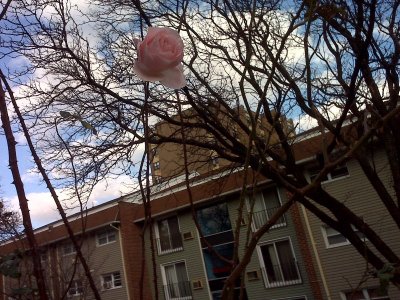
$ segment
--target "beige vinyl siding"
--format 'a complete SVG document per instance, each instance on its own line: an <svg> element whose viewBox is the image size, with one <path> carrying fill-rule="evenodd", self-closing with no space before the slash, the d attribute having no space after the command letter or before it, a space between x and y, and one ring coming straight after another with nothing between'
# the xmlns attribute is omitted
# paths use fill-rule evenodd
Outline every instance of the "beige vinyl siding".
<svg viewBox="0 0 400 300"><path fill-rule="evenodd" d="M299 296L306 296L308 300L313 299L311 289L308 284L308 280L298 245L296 236L292 221L290 217L290 213L286 213L286 226L272 229L261 238L260 243L267 241L285 238L290 238L294 253L294 255L299 263L300 274L302 281L300 284L288 285L284 287L266 288L262 274L257 250L254 251L251 261L246 270L249 271L258 271L260 275L259 280L245 281L248 299L254 300L263 299L274 299ZM194 238L188 241L183 240L183 250L177 252L159 255L156 247L156 253L158 284L158 288L162 299L164 299L160 265L176 261L185 261L189 279L191 281L199 279L202 280L203 288L198 290L192 290L193 294L193 299L210 299L210 295L208 289L208 283L200 243L199 236L191 215L190 211L186 210L177 212L181 234L192 231ZM238 214L239 200L238 194L223 199L228 203L228 209L233 230L234 230ZM251 225L247 223L247 208L245 204L244 209L244 216L246 216L246 225L241 225L239 255L243 255L245 247L247 227ZM147 244L146 261L151 262L151 254L148 241ZM149 274L152 274L152 266L149 262L148 267ZM282 201L285 201L285 194L281 191ZM215 199L210 205L219 203ZM149 234L146 235L148 240Z"/></svg>
<svg viewBox="0 0 400 300"><path fill-rule="evenodd" d="M101 231L102 229L97 230L99 231L87 233L82 246L82 251L84 254L91 271L92 276L95 281L102 299L107 300L123 300L128 299L124 274L118 231L116 231L116 241L101 246L97 245L97 232ZM59 269L63 275L64 280L70 279L74 259L75 261L75 254L64 256L62 254L62 243L59 244L59 258L62 267ZM104 274L112 273L115 272L120 272L122 286L106 290L103 289L101 285L101 275ZM91 289L82 269L78 262L78 268L74 279L82 278L84 292L83 299L94 299ZM77 295L76 297L72 297L72 299L80 299ZM60 287L62 288L67 284L65 280L65 284ZM107 228L111 228L108 224Z"/></svg>
<svg viewBox="0 0 400 300"><path fill-rule="evenodd" d="M262 274L259 257L256 248L253 254L250 262L246 269L246 273L250 271L259 271L259 279L250 281L246 278L245 282L248 299L255 300L275 299L299 296L306 296L308 300L313 299L312 293L305 270L297 240L296 233L289 212L285 213L286 226L279 227L271 229L265 234L263 235L258 244L260 245L268 241L274 241L284 239L290 239L293 249L295 257L299 264L300 278L301 276L302 283L280 287L273 287L267 288ZM247 228L252 225L246 221L246 226L241 226L240 246L240 255L243 255L245 247ZM239 204L239 200L230 202L229 211L232 221L236 220L238 213L237 208ZM279 194L283 204L286 200L286 195L284 191L280 189ZM245 205L244 210L247 214L247 208Z"/></svg>
<svg viewBox="0 0 400 300"><path fill-rule="evenodd" d="M189 280L191 284L193 299L209 299L208 284L202 259L202 255L199 242L198 234L193 222L191 215L188 211L177 213L181 233L192 232L193 236L193 239L186 240L182 239L183 246L183 250L175 252L162 254L158 254L157 242L154 243L155 248L158 290L161 297L160 299L165 299L163 281L161 273L161 266L169 263L181 261L185 262ZM152 264L149 238L149 234L147 231L146 254L146 259L149 276L149 281L153 282L152 271ZM192 284L192 280L202 280L203 288L194 290ZM152 289L154 299L154 289ZM172 215L168 215L164 217L171 216Z"/></svg>
<svg viewBox="0 0 400 300"><path fill-rule="evenodd" d="M359 166L355 161L351 161L347 164L349 171L349 176L324 183L323 187L329 192L364 219L383 239L396 253L400 253L400 238L397 227L388 215L387 211L384 207ZM349 290L357 286L362 279L367 266L365 262L357 251L350 245L327 248L323 237L321 221L309 213L307 213L310 223L312 232L325 274L332 300L340 300L340 291ZM375 156L376 169L379 170L379 177L390 187L390 177L387 162L382 152L378 152ZM380 285L377 279L370 279L361 287L372 287ZM400 299L400 294L398 290L391 288L390 293L391 299Z"/></svg>

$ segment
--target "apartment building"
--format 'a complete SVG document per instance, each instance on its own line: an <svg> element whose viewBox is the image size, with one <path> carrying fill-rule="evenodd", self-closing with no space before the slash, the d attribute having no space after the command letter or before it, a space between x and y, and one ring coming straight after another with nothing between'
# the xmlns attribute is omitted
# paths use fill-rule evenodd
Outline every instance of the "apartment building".
<svg viewBox="0 0 400 300"><path fill-rule="evenodd" d="M256 118L255 113L251 112L252 117L243 106L239 106L233 109L235 118L233 120L232 113L228 113L224 107L218 106L210 106L208 113L212 115L218 121L219 125L227 130L230 135L234 137L242 143L247 145L249 138L249 133L252 129L251 118L256 119L257 135L265 139L268 144L274 144L277 140L277 135L263 113ZM188 124L185 128L166 121L159 122L152 128L152 132L160 139L175 139L182 140L183 135L186 140L192 139L202 142L211 142L217 145L221 143L200 125L204 122L193 109L188 109L182 112L181 116L175 115L171 119ZM185 161L183 153L183 145L172 142L163 142L162 144L152 145L150 150L152 178L155 183L161 182L185 173ZM190 173L206 174L210 172L232 166L232 163L219 157L215 151L187 144L186 147L187 154L186 161L186 167ZM292 120L286 118L281 115L280 120L288 136L293 136L294 133Z"/></svg>
<svg viewBox="0 0 400 300"><path fill-rule="evenodd" d="M129 292L127 281L128 271L124 265L132 259L140 261L140 257L136 258L136 252L132 255L129 249L124 250L124 242L129 241L129 235L138 235L135 231L135 226L129 226L130 222L123 219L131 214L135 204L126 205L120 202L121 198L109 202L84 212L83 217L79 214L69 217L70 223L76 237L81 245L81 249L102 299L130 299L129 293L134 293L135 285L131 283ZM35 234L39 247L41 263L44 273L49 299L93 299L93 295L86 276L62 221L57 221L35 230ZM35 287L29 249L26 239L20 238L8 242L2 245L0 249L2 255L13 253L18 253L20 261L19 268L22 276L16 278L1 276L2 290L0 299L33 299L32 291ZM140 248L136 243L141 243L138 238L132 246ZM132 256L125 260L124 252ZM130 280L137 280L134 275L130 275ZM120 225L122 220L125 225Z"/></svg>
<svg viewBox="0 0 400 300"><path fill-rule="evenodd" d="M317 274L323 290L324 299L344 300L353 299L357 300L362 299L370 300L375 299L385 300L390 299L400 299L400 290L391 284L387 293L380 291L380 283L378 278L372 278L370 271L372 271L361 256L343 235L328 226L304 208L300 207L302 220L314 262L318 269ZM322 183L322 187L364 219L390 247L396 254L400 253L400 237L398 233L398 228L381 201L359 165L355 160L351 160L327 174ZM298 143L297 147L302 148L305 153L310 153L306 156L300 157L307 167L310 180L319 172L320 168L317 161L310 154L320 143L320 136L313 136ZM386 155L379 145L370 145L374 148L370 157L380 178L390 190L392 180ZM365 238L364 242L368 245L369 241Z"/></svg>
<svg viewBox="0 0 400 300"><path fill-rule="evenodd" d="M150 208L153 223L147 224L140 192L125 196L88 210L83 219L77 215L70 217L76 235L82 243L82 247L101 295L102 299L140 299L143 292L143 299L155 299L157 293L159 299L219 299L224 282L231 272L230 262L236 244L241 258L244 253L247 242L253 232L265 223L287 198L287 192L269 180L249 170L247 176L241 167L229 168L222 166L214 170L191 170L189 189L182 175L152 186ZM299 204L295 204L259 241L243 276L243 288L245 299L296 300L400 299L399 289L391 286L387 294L378 293L379 279L367 277L367 264L343 236L323 223ZM368 183L357 163L351 160L328 173L323 183L323 187L363 217L388 243L396 253L400 253L400 238L395 224L388 218L386 209L380 205L375 192ZM64 225L59 221L37 229L35 233L42 251L42 261L50 271L46 273L50 299L61 299L63 295L72 299L92 299L91 293L67 236ZM311 180L318 172L319 165L315 155L320 143L320 137L316 133L299 138L294 146L297 161L303 166ZM2 276L3 299L10 299L14 287L31 287L31 273L22 269L24 277L15 280ZM377 148L373 158L380 177L390 187L390 177L385 154ZM1 254L7 254L16 249L27 249L24 240L14 240L0 247ZM237 244L234 238L237 228L240 234ZM29 269L29 259L21 268ZM236 286L236 296L240 291L239 281ZM238 210L242 205L243 211L240 219ZM144 224L148 226L142 239ZM144 261L142 255L143 241L144 245ZM160 159L164 152L158 152Z"/></svg>
<svg viewBox="0 0 400 300"><path fill-rule="evenodd" d="M153 298L157 289L160 299L219 299L224 282L231 272L230 264L223 260L232 260L235 241L234 236L238 217L238 209L243 185L250 187L255 174L248 174L248 182L244 181L244 170L235 172L218 173L214 176L193 182L190 189L190 194L184 185L176 188L173 193L153 200L151 204L155 235L154 254L156 269L151 264L148 270L149 276L154 278L154 269L157 280L157 288L153 288ZM284 215L272 229L260 239L245 273L244 284L245 299L318 299L321 292L308 249L302 245L301 237L298 233L300 219L296 205L289 213ZM286 193L267 180L260 177L259 185L247 196L243 199L244 211L239 223L239 256L243 256L246 246L246 240L252 232L267 221L285 199ZM255 218L250 223L248 218L252 201ZM137 225L144 221L144 215L140 215L134 221ZM147 247L146 261L151 261L152 251ZM200 231L196 227L193 220L194 215L197 220ZM236 295L240 293L240 283L238 281Z"/></svg>

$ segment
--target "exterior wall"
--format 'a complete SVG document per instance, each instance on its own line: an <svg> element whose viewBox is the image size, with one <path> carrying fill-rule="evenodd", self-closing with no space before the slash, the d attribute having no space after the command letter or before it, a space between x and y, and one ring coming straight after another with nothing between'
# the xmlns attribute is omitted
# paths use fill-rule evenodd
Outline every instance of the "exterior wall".
<svg viewBox="0 0 400 300"><path fill-rule="evenodd" d="M160 178L163 180L180 175L185 174L183 150L183 145L165 142L159 145L152 145L152 148L158 149L151 154L152 162L151 166L152 170L153 180ZM210 105L208 114L214 115L220 126L226 129L230 135L245 145L247 145L249 140L249 132L251 131L252 127L249 115L244 107L240 106L234 109L237 115L233 115L224 108ZM233 164L226 160L219 158L215 151L209 149L205 149L195 146L187 145L187 166L190 173L195 171L200 174L204 174L217 169L231 165ZM256 129L259 136L265 138L265 140L272 144L276 142L278 138L264 115L259 115L256 124ZM165 122L160 122L155 125L154 132L161 137L182 139L181 127ZM218 143L217 139L211 134L204 129L195 125L190 127L185 128L185 138L204 142L211 141ZM203 124L202 118L198 116L193 109L189 109L182 112L183 122L189 124L198 122ZM293 133L293 122L281 116L281 121L285 130L290 137ZM179 115L172 118L179 120ZM243 127L247 128L250 131L246 132ZM255 118L255 113L253 112L253 118ZM216 161L211 158L218 158Z"/></svg>
<svg viewBox="0 0 400 300"><path fill-rule="evenodd" d="M144 208L140 205L134 205L123 202L119 202L120 212L120 240L123 250L122 254L123 258L126 281L129 296L128 299L141 299L140 294L141 289L142 271L141 273L143 259L142 256L142 241L141 239L142 229L141 225L135 224L131 221L135 218L135 212ZM146 287L150 286L148 275L146 268L143 280L144 289L143 292L143 300L148 300L152 299L151 293L152 291Z"/></svg>
<svg viewBox="0 0 400 300"><path fill-rule="evenodd" d="M397 226L391 221L386 209L384 208L377 195L364 175L361 169L355 161L350 161L347 165L349 172L349 176L337 179L323 183L323 187L339 199L360 216L364 218L366 223L370 224L379 236L393 249L395 253L400 253L400 236L393 233L398 232ZM324 294L324 299L341 300L340 292L349 291L356 287L362 282L364 273L367 267L366 263L357 251L350 245L346 245L328 248L325 242L323 232L323 225L320 220L307 211L306 214L302 214L304 220L309 222L312 236L315 243L315 250L321 262L321 266L323 270L323 275L319 274L320 281L324 275L326 282L326 287ZM387 163L383 152L377 152L374 158L377 170L379 170L379 175L388 186L390 185L390 176ZM361 288L368 287L378 287L380 282L376 279L370 278L368 281L361 284ZM400 299L400 291L392 286L388 294L393 299ZM310 232L307 235L310 240Z"/></svg>
<svg viewBox="0 0 400 300"><path fill-rule="evenodd" d="M192 232L193 238L187 240L183 240L183 250L171 253L159 254L156 239L154 244L155 248L157 279L159 295L161 295L161 299L166 299L161 271L161 266L169 263L181 261L185 262L189 280L191 283L191 287L193 299L210 299L204 264L201 257L202 257L198 233L193 222L190 212L185 211L177 213L181 233ZM149 232L147 232L147 238L146 257L147 267L149 274L153 274L151 259L151 250L149 240ZM193 289L192 282L194 280L201 280L204 288L197 289ZM153 295L153 299L155 299L154 290L156 289L152 289ZM166 215L165 218L172 215ZM149 279L153 280L153 276Z"/></svg>
<svg viewBox="0 0 400 300"><path fill-rule="evenodd" d="M280 287L266 287L265 280L260 269L260 254L257 250L253 253L251 261L245 272L256 271L260 272L260 279L250 281L246 278L246 284L248 296L249 299L276 299L296 297L300 297L305 296L307 300L315 299L301 251L300 242L296 234L295 225L290 212L285 214L286 226L272 228L260 238L258 245L262 245L268 242L281 240L289 238L294 251L294 255L298 263L301 279L301 283L292 285L287 285ZM241 244L244 245L245 239L245 231L247 230L247 226L243 226L241 233ZM285 202L286 198L286 193L280 188L279 193L282 202ZM231 206L232 214L233 216L235 212L235 206Z"/></svg>
<svg viewBox="0 0 400 300"><path fill-rule="evenodd" d="M120 245L118 231L108 225L93 232L86 233L81 249L91 270L91 274L96 283L102 299L115 300L128 299ZM94 299L91 289L75 253L65 255L63 251L63 246L70 242L67 240L62 240L56 243L41 247L43 257L42 264L45 271L45 277L50 299L60 299L67 293L68 285L71 279L82 281L83 293L79 296L73 296L68 298L75 299ZM33 273L30 259L27 257L20 266L23 276L19 279L4 278L6 295L10 292L10 288L15 287L31 287L32 283L30 280ZM101 285L101 275L114 272L119 271L121 275L122 286L104 290ZM97 233L105 229L115 230L116 236L116 240L107 244L101 245L97 245Z"/></svg>
<svg viewBox="0 0 400 300"><path fill-rule="evenodd" d="M266 287L261 269L261 265L258 249L255 250L246 271L247 272L257 271L259 275L258 279L249 279L246 275L245 284L248 299L255 300L260 299L278 299L290 297L306 297L307 300L316 299L312 290L301 252L293 221L290 213L286 213L286 226L272 229L260 239L259 245L269 241L274 241L284 239L289 239L293 248L295 258L298 262L301 280L301 283L279 287ZM211 299L203 256L199 235L193 221L191 212L187 209L178 211L171 214L163 215L155 219L155 222L174 215L178 217L181 234L191 232L194 238L187 240L183 240L183 249L175 252L163 254L159 254L157 250L157 243L155 243L156 249L155 253L157 276L158 288L161 299L165 299L161 271L161 265L181 261L185 262L189 279L192 283L193 299ZM230 196L226 196L223 200L228 204L228 208L231 225L234 231L238 214L239 194ZM244 253L248 229L252 225L247 222L241 225L240 232L239 256L241 257ZM214 201L196 205L196 210L205 207L219 203L216 199ZM193 289L193 281L202 281L203 287L200 289ZM151 263L151 251L149 246L147 246L146 261ZM148 273L152 275L152 264L148 263ZM244 218L247 219L247 207L245 204L244 211ZM285 194L281 191L282 201L284 201ZM146 240L149 241L149 233L147 233Z"/></svg>

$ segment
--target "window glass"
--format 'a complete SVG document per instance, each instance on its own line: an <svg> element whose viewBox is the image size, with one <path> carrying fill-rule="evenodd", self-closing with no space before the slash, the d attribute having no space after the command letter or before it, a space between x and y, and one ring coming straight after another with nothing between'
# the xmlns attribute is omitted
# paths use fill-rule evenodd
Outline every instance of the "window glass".
<svg viewBox="0 0 400 300"><path fill-rule="evenodd" d="M120 272L112 272L114 273L103 274L102 277L102 285L103 289L111 289L113 288L122 286L122 284Z"/></svg>
<svg viewBox="0 0 400 300"><path fill-rule="evenodd" d="M157 222L159 239L158 237L158 244L160 252L164 252L174 250L182 249L183 246L181 233L180 232L178 220L177 215L172 217L168 218Z"/></svg>
<svg viewBox="0 0 400 300"><path fill-rule="evenodd" d="M80 280L75 280L71 282L71 285L68 291L68 295L71 296L81 295L83 292L82 281Z"/></svg>
<svg viewBox="0 0 400 300"><path fill-rule="evenodd" d="M231 272L231 268L230 264L218 257L217 253L222 257L230 261L233 257L233 243L228 244L221 245L219 246L215 246L213 251L207 248L203 249L204 260L206 265L207 275L209 280L229 276L230 272Z"/></svg>
<svg viewBox="0 0 400 300"><path fill-rule="evenodd" d="M185 262L176 262L176 263L165 265L163 267L164 271L163 275L165 275L164 280L164 287L166 299L172 299L191 298L192 293L191 292L191 288L189 280L187 274Z"/></svg>
<svg viewBox="0 0 400 300"><path fill-rule="evenodd" d="M75 253L75 249L72 243L70 242L66 242L68 243L64 243L62 247L63 255L68 255L73 254Z"/></svg>
<svg viewBox="0 0 400 300"><path fill-rule="evenodd" d="M201 209L197 211L197 216L199 224L203 234L205 236L221 232L230 230L232 229L228 211L227 204L222 202L221 204Z"/></svg>
<svg viewBox="0 0 400 300"><path fill-rule="evenodd" d="M378 288L365 288L367 289L355 290L346 292L345 295L346 300L390 300L390 298L387 294L387 292L382 291Z"/></svg>
<svg viewBox="0 0 400 300"><path fill-rule="evenodd" d="M346 164L343 164L339 165L333 170L323 177L321 181L322 182L335 179L337 178L344 177L349 175L349 172ZM322 168L320 166L316 166L308 169L308 172L310 180L313 181L318 175Z"/></svg>
<svg viewBox="0 0 400 300"><path fill-rule="evenodd" d="M346 245L350 244L346 237L345 237L339 232L332 228L328 226L324 226L323 229L325 232L327 247L332 247ZM365 238L363 234L354 227L352 227L355 232L360 238L364 240Z"/></svg>
<svg viewBox="0 0 400 300"><path fill-rule="evenodd" d="M263 270L267 283L266 281L267 286L280 286L298 283L301 281L299 272L297 262L292 251L291 245L289 240L283 240L261 245L260 249L263 265L264 266Z"/></svg>
<svg viewBox="0 0 400 300"><path fill-rule="evenodd" d="M274 215L281 205L278 194L278 189L275 187L264 190L261 194L255 195L253 210L253 222L256 229L260 228L262 226ZM272 228L279 227L286 224L285 216L280 217ZM251 202L248 204L251 205Z"/></svg>
<svg viewBox="0 0 400 300"><path fill-rule="evenodd" d="M97 241L98 245L103 245L114 242L116 239L116 234L115 230L112 230L108 229L110 230L105 230L97 234Z"/></svg>

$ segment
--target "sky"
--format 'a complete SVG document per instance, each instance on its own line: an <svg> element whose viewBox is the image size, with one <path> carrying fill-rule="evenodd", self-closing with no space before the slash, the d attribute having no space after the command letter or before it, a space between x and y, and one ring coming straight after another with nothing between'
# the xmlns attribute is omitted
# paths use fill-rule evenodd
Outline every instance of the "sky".
<svg viewBox="0 0 400 300"><path fill-rule="evenodd" d="M22 134L16 134L18 157L18 161L21 174L28 200L34 227L39 227L53 221L59 219L59 217L52 199L44 184L39 174L31 171L35 167L24 138ZM16 195L15 187L12 183L11 173L8 167L8 155L6 142L2 130L0 130L0 196L8 207L13 210L19 210L18 199ZM89 207L117 198L132 191L132 189L123 183L132 184L136 180L126 175L113 179L109 179L108 182L102 182L96 186L88 202ZM58 189L59 198L65 199L64 193ZM0 64L1 68L9 63L3 60ZM82 4L79 0L80 9L82 9ZM301 53L292 54L297 57ZM76 0L72 3L78 3ZM83 8L88 9L85 5Z"/></svg>
<svg viewBox="0 0 400 300"><path fill-rule="evenodd" d="M35 166L30 156L28 147L23 143L23 139L20 138L20 142L17 146L18 156L18 162L22 178L30 209L33 226L37 228L59 219L59 215L53 200L50 194L41 179L40 174L29 171ZM133 191L127 184L135 182L131 177L124 175L114 179L110 179L106 182L104 181L96 186L88 202L88 208L112 200ZM7 147L3 133L1 131L0 140L0 195L4 201L7 208L14 210L19 211L19 206L18 199L16 195L15 187L12 183L12 176L8 166L8 154ZM65 195L59 190L56 191L61 199L65 199ZM70 213L76 212L76 210L71 210Z"/></svg>
<svg viewBox="0 0 400 300"><path fill-rule="evenodd" d="M35 167L24 137L22 133L16 133L15 138L18 142L17 147L18 163L28 201L32 219L33 226L36 228L59 219L59 215L53 200L41 178L40 174L31 171ZM0 127L0 197L4 202L7 208L12 210L19 211L19 204L16 192L15 187L12 183L13 179L9 167L7 146L3 131ZM133 191L132 188L125 184L135 184L134 179L127 175L101 182L96 186L88 202L89 207L109 201ZM0 62L0 67L4 70L11 66L15 66L24 62L19 59L13 59L13 63L3 58ZM88 8L86 1L80 1L73 0L70 5L79 4L79 10L87 10ZM65 194L61 190L57 190L60 199L66 199ZM19 93L15 89L13 93ZM75 212L71 209L70 213Z"/></svg>

